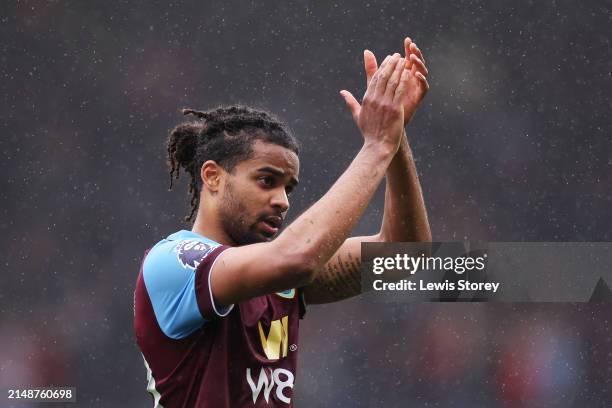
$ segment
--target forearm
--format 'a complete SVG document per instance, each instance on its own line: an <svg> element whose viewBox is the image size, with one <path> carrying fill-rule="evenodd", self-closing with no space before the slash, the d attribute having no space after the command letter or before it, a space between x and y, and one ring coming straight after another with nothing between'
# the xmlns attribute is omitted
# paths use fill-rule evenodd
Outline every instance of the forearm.
<svg viewBox="0 0 612 408"><path fill-rule="evenodd" d="M362 292L361 283L361 242L376 242L378 238L377 234L372 236L352 237L346 240L342 246L322 268L317 274L313 282L305 288L306 300L308 304L312 304L325 303L337 301L355 296Z"/></svg>
<svg viewBox="0 0 612 408"><path fill-rule="evenodd" d="M431 235L423 198L414 162L410 148L404 134L398 151L389 164L387 175L384 212L381 230L379 234L372 236L355 237L347 239L341 247L315 276L314 280L305 290L307 303L324 303L337 301L357 295L362 292L360 268L361 262L361 243L366 242L387 241L402 241L413 242L418 241L431 242Z"/></svg>
<svg viewBox="0 0 612 408"><path fill-rule="evenodd" d="M313 263L312 268L320 269L336 251L355 227L382 179L389 164L393 157L393 150L370 145L363 147L348 168L324 196L292 223L276 240L278 244L287 244L294 248Z"/></svg>
<svg viewBox="0 0 612 408"><path fill-rule="evenodd" d="M386 174L386 184L384 212L380 235L380 239L387 242L408 242L431 241L431 233L421 188L413 156L405 133L401 141L399 149L390 164Z"/></svg>

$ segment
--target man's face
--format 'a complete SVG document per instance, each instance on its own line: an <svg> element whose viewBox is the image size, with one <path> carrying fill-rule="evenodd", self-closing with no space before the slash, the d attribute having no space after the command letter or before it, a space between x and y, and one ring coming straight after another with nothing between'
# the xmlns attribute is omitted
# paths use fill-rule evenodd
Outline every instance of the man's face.
<svg viewBox="0 0 612 408"><path fill-rule="evenodd" d="M288 196L298 182L299 166L298 156L290 150L274 144L266 143L258 140L253 143L253 154L251 158L237 164L233 171L227 174L223 190L223 194L219 209L221 225L232 240L238 245L269 241L276 235L282 226L284 218L289 208Z"/></svg>

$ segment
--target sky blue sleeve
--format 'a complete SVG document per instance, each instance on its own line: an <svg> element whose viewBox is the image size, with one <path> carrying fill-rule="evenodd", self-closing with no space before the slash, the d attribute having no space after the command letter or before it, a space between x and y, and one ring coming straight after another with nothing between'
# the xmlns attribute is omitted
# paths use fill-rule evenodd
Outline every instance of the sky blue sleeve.
<svg viewBox="0 0 612 408"><path fill-rule="evenodd" d="M201 327L208 320L203 317L199 307L196 291L196 271L199 264L208 261L207 257L220 245L211 241L192 240L163 240L150 250L144 261L143 268L143 279L158 323L164 334L173 339L180 339L186 337Z"/></svg>

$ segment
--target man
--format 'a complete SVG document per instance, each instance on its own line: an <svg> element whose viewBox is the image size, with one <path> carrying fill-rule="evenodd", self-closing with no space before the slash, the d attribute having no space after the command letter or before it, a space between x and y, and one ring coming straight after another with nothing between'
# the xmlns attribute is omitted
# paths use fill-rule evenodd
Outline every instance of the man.
<svg viewBox="0 0 612 408"><path fill-rule="evenodd" d="M183 113L196 115L199 120L178 125L171 133L168 144L171 181L182 168L189 173L192 211L187 220L196 217L191 231L178 231L159 242L145 254L135 292L135 332L148 372L148 389L154 397L155 407L291 407L297 358L298 326L307 304L335 301L359 294L360 243L366 241L429 241L431 237L420 187L404 129L428 89L426 68L417 45L405 39L406 59L398 55L388 56L378 69L373 53L364 53L367 87L362 106L347 90L341 92L364 139L363 146L350 165L325 195L279 234L289 206L288 196L299 179L298 143L282 124L266 112L238 106L201 112L186 109ZM385 173L387 177L384 215L380 232L374 236L346 238L359 220Z"/></svg>

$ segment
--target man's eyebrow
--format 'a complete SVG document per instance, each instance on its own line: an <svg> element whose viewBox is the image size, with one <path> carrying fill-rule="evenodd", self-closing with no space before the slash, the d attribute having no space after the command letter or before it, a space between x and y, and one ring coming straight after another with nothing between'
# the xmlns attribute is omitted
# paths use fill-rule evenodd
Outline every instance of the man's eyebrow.
<svg viewBox="0 0 612 408"><path fill-rule="evenodd" d="M273 167L268 166L264 166L264 167L258 169L257 171L270 173L279 177L283 177L285 176L285 172L283 170ZM296 185L300 182L299 181L296 177L291 177L291 184Z"/></svg>

